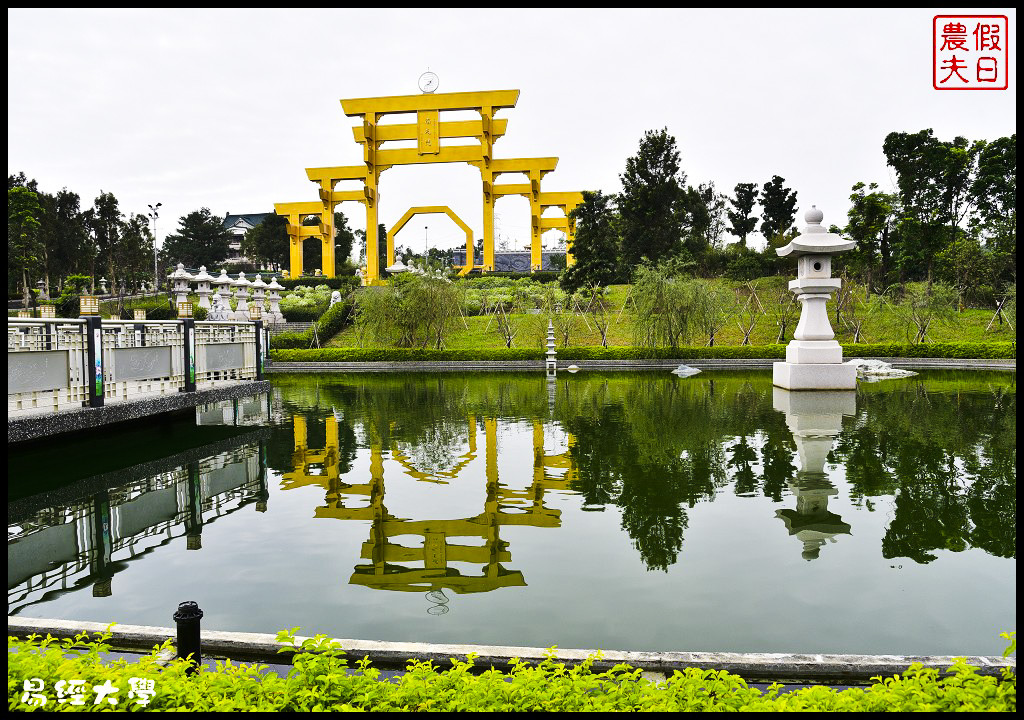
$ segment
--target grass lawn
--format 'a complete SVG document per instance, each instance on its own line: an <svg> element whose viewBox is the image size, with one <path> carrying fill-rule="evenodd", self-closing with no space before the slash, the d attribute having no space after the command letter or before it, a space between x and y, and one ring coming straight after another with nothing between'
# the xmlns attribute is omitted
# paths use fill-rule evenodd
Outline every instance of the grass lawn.
<svg viewBox="0 0 1024 720"><path fill-rule="evenodd" d="M1015 340L1015 333L1005 324L994 324L990 331L984 330L994 312L989 309L967 309L948 320L934 324L927 336L928 342L1006 342ZM487 316L471 316L457 320L445 346L450 349L505 348L505 341L492 318ZM608 346L629 346L634 344L634 312L631 304L624 308L629 292L628 284L610 287L608 296L612 318L608 333ZM860 339L861 343L909 342L912 338L889 307L880 306L867 316ZM518 331L511 347L528 348L544 347L548 321L547 314L520 314L511 316ZM601 337L591 318L578 317L567 344L574 346L601 346ZM757 345L776 343L779 328L768 315L761 315L751 335L751 343ZM328 347L380 347L367 339L360 340L354 327L350 327L329 340ZM734 318L716 337L716 345L740 345L744 334ZM847 327L836 325L834 300L828 304L829 314L837 339L842 343L853 343L853 333ZM706 344L708 338L693 337L688 344L697 345ZM791 340L796 321L795 317L793 322L788 328L784 342ZM564 345L559 337L558 346Z"/></svg>

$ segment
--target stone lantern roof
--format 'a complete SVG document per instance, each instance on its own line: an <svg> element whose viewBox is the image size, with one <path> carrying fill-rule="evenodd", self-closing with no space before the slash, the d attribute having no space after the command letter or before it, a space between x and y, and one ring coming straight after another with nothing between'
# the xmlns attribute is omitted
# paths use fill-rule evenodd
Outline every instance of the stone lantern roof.
<svg viewBox="0 0 1024 720"><path fill-rule="evenodd" d="M169 276L173 280L183 280L187 282L193 280L193 276L184 270L184 266L182 263L178 263L176 271Z"/></svg>
<svg viewBox="0 0 1024 720"><path fill-rule="evenodd" d="M206 282L208 283L214 280L213 276L209 275L207 271L205 266L200 266L199 272L193 276L193 280L197 282Z"/></svg>
<svg viewBox="0 0 1024 720"><path fill-rule="evenodd" d="M842 238L839 234L828 232L821 224L824 214L813 205L805 214L804 219L808 223L803 232L784 247L776 250L778 256L783 257L791 256L798 257L805 255L829 255L847 251L856 247L856 242Z"/></svg>
<svg viewBox="0 0 1024 720"><path fill-rule="evenodd" d="M234 287L249 287L252 283L245 278L245 273L240 271L238 278L230 284Z"/></svg>
<svg viewBox="0 0 1024 720"><path fill-rule="evenodd" d="M268 289L273 290L281 290L285 288L279 284L277 280L276 276L272 276L272 280L267 286Z"/></svg>
<svg viewBox="0 0 1024 720"><path fill-rule="evenodd" d="M259 289L266 288L267 284L262 280L261 274L257 274L255 281L252 282L252 286Z"/></svg>

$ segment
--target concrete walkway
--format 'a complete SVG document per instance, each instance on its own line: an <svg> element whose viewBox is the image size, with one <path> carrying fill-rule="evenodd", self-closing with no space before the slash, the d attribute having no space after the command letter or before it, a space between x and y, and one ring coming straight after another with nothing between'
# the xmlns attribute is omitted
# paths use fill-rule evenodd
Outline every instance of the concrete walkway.
<svg viewBox="0 0 1024 720"><path fill-rule="evenodd" d="M685 668L724 670L755 683L855 685L869 683L872 676L888 676L904 672L913 663L943 670L954 664L951 656L860 655L764 653L604 651L593 667L600 673L621 662L645 671L645 677L657 680ZM517 658L535 664L543 660L549 652L544 648L372 641L355 639L338 639L348 655L360 658L367 656L376 668L403 669L409 659L430 660L446 668L451 658L465 659L471 653L476 653L476 666L510 671L512 658ZM258 661L280 666L284 657L276 651L282 646L273 634L243 633L203 630L202 635L203 653L245 662ZM62 638L72 637L82 632L103 632L107 625L91 622L8 616L8 634L21 637L34 633ZM177 635L174 628L115 624L109 644L117 650L148 650ZM968 656L967 663L979 668L979 674L997 676L1005 666L1015 670L1015 658ZM595 654L596 649L557 649L554 659L567 665L574 665ZM299 643L307 638L297 637Z"/></svg>

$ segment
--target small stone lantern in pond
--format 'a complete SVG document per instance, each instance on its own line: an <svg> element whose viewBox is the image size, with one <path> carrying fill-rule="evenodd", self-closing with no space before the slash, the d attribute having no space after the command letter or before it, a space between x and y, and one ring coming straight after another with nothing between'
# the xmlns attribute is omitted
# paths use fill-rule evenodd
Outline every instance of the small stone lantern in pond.
<svg viewBox="0 0 1024 720"><path fill-rule="evenodd" d="M850 390L856 387L856 367L842 363L842 348L835 339L826 310L826 304L833 291L841 287L841 279L831 277L831 256L853 249L857 244L827 230L820 225L824 214L813 206L804 216L808 224L804 231L786 246L776 251L780 257L794 257L797 261L797 279L790 282L788 286L802 304L801 316L792 340L787 347L785 362L774 362L773 381L774 385L791 390Z"/></svg>
<svg viewBox="0 0 1024 720"><path fill-rule="evenodd" d="M207 271L205 266L201 266L198 273L193 278L197 284L196 293L199 297L198 306L209 310L211 307L210 296L212 293L211 284L214 279Z"/></svg>

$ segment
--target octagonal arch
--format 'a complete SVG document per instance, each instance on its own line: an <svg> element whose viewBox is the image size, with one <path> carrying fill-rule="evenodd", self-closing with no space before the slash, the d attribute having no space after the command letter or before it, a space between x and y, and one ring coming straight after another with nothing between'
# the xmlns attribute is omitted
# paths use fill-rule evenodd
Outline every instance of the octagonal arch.
<svg viewBox="0 0 1024 720"><path fill-rule="evenodd" d="M421 206L410 208L394 226L389 230L386 240L387 245L386 252L387 267L393 265L395 261L394 248L394 237L414 216L424 214L445 214L457 224L466 234L466 263L458 274L462 276L467 274L474 268L474 256L473 249L474 243L472 229L447 206Z"/></svg>

